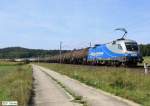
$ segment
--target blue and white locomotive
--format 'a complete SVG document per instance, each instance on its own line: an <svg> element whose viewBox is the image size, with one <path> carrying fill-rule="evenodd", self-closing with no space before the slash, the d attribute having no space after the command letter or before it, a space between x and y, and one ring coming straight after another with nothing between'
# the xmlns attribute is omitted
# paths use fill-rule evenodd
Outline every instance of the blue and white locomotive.
<svg viewBox="0 0 150 106"><path fill-rule="evenodd" d="M118 39L110 43L105 44L95 45L95 47L89 48L88 52L87 61L91 62L95 61L93 62L100 64L121 65L121 64L124 65L137 65L137 63L141 63L143 60L141 55L140 52L137 42L132 40L126 39Z"/></svg>
<svg viewBox="0 0 150 106"><path fill-rule="evenodd" d="M138 64L136 63L141 63L143 61L142 56L141 56L139 47L136 41L128 39L125 39L123 35L123 37L120 39L118 39L109 43L105 44L103 44L95 45L94 47L90 48L89 47L87 59L88 62L93 62L94 60L95 64L99 64L116 65L134 65L134 66ZM126 30L124 36L127 32L126 33Z"/></svg>

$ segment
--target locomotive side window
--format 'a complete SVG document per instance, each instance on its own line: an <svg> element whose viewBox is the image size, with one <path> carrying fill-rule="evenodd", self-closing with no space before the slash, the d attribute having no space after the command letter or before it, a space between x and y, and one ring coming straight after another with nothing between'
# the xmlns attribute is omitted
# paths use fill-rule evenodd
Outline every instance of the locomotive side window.
<svg viewBox="0 0 150 106"><path fill-rule="evenodd" d="M123 49L121 45L122 44L118 44L118 49L123 50Z"/></svg>
<svg viewBox="0 0 150 106"><path fill-rule="evenodd" d="M128 51L138 51L138 47L137 43L133 43L127 42L129 43L125 43L127 50Z"/></svg>

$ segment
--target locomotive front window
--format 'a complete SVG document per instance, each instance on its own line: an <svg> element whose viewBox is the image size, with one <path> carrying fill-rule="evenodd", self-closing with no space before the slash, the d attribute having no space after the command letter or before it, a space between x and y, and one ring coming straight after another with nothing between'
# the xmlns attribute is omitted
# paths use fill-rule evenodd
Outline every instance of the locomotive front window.
<svg viewBox="0 0 150 106"><path fill-rule="evenodd" d="M137 43L131 43L127 42L129 43L125 43L127 50L128 51L138 51L138 47Z"/></svg>

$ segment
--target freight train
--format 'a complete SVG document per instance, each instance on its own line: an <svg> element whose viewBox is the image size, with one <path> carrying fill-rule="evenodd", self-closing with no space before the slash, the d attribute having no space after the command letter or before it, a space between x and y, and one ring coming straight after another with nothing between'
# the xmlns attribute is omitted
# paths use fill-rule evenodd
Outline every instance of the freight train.
<svg viewBox="0 0 150 106"><path fill-rule="evenodd" d="M110 65L121 66L119 65L128 66L135 66L139 63L142 63L143 59L141 55L140 50L136 41L128 39L125 39L123 36L122 38L115 40L109 43L103 44L98 44L93 47L85 48L86 49L75 50L65 53L64 53L61 55L56 55L49 58L49 62L53 62L58 63L61 61L61 63L76 64L85 64L102 65Z"/></svg>

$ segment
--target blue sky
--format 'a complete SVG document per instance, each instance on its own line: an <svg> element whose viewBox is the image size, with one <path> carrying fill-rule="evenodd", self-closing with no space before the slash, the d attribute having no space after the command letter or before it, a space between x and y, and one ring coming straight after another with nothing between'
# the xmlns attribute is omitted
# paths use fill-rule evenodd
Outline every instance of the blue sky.
<svg viewBox="0 0 150 106"><path fill-rule="evenodd" d="M62 41L63 43L63 49L67 49L82 48L89 46L89 42L92 42L93 45L97 43L103 43L108 42L120 37L122 33L114 31L115 28L122 27L126 28L128 31L127 37L135 40L141 43L150 43L150 5L149 7L150 1L148 0L0 0L0 48L15 46L19 46L28 48L51 49L59 49L59 42Z"/></svg>

